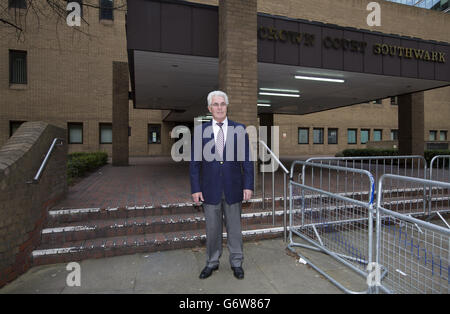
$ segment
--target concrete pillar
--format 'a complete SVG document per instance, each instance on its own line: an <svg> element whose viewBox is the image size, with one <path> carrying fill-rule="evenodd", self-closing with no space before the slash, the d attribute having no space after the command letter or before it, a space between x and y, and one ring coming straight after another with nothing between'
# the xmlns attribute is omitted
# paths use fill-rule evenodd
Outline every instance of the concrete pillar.
<svg viewBox="0 0 450 314"><path fill-rule="evenodd" d="M414 93L398 96L398 123L399 129L398 133L399 149L399 153L402 155L424 155L424 92L417 92L419 93Z"/></svg>
<svg viewBox="0 0 450 314"><path fill-rule="evenodd" d="M129 124L129 98L128 94L129 90L129 85L128 64L125 62L113 62L113 87L112 130L112 166L128 166L129 150L128 128Z"/></svg>

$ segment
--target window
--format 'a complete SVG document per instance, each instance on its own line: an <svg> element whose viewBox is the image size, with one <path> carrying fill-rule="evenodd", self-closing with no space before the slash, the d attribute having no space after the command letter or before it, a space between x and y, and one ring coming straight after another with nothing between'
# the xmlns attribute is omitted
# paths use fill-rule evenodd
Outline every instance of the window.
<svg viewBox="0 0 450 314"><path fill-rule="evenodd" d="M391 140L398 140L398 130L396 129L392 129L394 130L391 130L390 136Z"/></svg>
<svg viewBox="0 0 450 314"><path fill-rule="evenodd" d="M429 139L430 141L434 141L437 140L437 131L434 130L430 130L429 133Z"/></svg>
<svg viewBox="0 0 450 314"><path fill-rule="evenodd" d="M382 141L382 130L380 129L375 129L374 132L374 137L373 141Z"/></svg>
<svg viewBox="0 0 450 314"><path fill-rule="evenodd" d="M160 144L161 142L160 136L161 132L161 125L155 125L149 124L148 127L148 143L151 144Z"/></svg>
<svg viewBox="0 0 450 314"><path fill-rule="evenodd" d="M440 133L440 141L447 141L447 131L445 131L441 130Z"/></svg>
<svg viewBox="0 0 450 314"><path fill-rule="evenodd" d="M357 130L355 129L348 129L348 144L356 144L357 142L356 138L357 132Z"/></svg>
<svg viewBox="0 0 450 314"><path fill-rule="evenodd" d="M316 144L323 144L324 142L324 129L322 128L314 128L313 131L313 143Z"/></svg>
<svg viewBox="0 0 450 314"><path fill-rule="evenodd" d="M10 84L27 84L27 51L9 50L10 72L10 79L9 77Z"/></svg>
<svg viewBox="0 0 450 314"><path fill-rule="evenodd" d="M337 144L338 142L338 129L336 128L329 128L328 131L328 144Z"/></svg>
<svg viewBox="0 0 450 314"><path fill-rule="evenodd" d="M366 144L370 139L370 130L368 129L361 129L361 144Z"/></svg>
<svg viewBox="0 0 450 314"><path fill-rule="evenodd" d="M10 127L10 132L9 136L11 137L20 126L23 123L27 121L10 121L9 125Z"/></svg>
<svg viewBox="0 0 450 314"><path fill-rule="evenodd" d="M9 0L8 2L8 6L9 8L13 8L26 9L27 6L26 1L27 0Z"/></svg>
<svg viewBox="0 0 450 314"><path fill-rule="evenodd" d="M390 104L393 105L398 105L398 100L396 96L394 97L390 97Z"/></svg>
<svg viewBox="0 0 450 314"><path fill-rule="evenodd" d="M373 101L372 100L372 104L382 104L382 99L378 99Z"/></svg>
<svg viewBox="0 0 450 314"><path fill-rule="evenodd" d="M100 20L113 20L113 0L100 0Z"/></svg>
<svg viewBox="0 0 450 314"><path fill-rule="evenodd" d="M110 123L101 123L100 122L99 127L100 133L99 131L100 139L100 144L112 144L112 124Z"/></svg>
<svg viewBox="0 0 450 314"><path fill-rule="evenodd" d="M82 144L83 142L83 123L68 123L68 135L69 139L68 140L69 144Z"/></svg>
<svg viewBox="0 0 450 314"><path fill-rule="evenodd" d="M309 128L298 128L298 144L309 144Z"/></svg>

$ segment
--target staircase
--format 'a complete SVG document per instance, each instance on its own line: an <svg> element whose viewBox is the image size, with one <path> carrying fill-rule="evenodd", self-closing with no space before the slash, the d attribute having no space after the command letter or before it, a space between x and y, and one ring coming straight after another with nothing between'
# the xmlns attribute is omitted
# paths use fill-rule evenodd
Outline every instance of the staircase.
<svg viewBox="0 0 450 314"><path fill-rule="evenodd" d="M185 248L204 247L206 240L205 218L201 207L197 207L190 203L182 203L156 206L132 206L112 208L53 209L49 211L47 223L41 234L41 245L32 252L33 258L33 265L40 265L58 263L64 263L94 258L100 258L113 256ZM242 210L242 228L244 241L274 238L283 236L283 202L279 198L276 202L275 226L273 224L272 209L261 210L262 206L261 199L244 203ZM267 204L272 204L270 199Z"/></svg>

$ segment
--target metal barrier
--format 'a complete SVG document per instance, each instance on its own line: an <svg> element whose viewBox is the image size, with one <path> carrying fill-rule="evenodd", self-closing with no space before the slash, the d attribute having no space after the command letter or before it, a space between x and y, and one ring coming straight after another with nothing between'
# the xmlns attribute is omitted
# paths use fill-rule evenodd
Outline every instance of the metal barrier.
<svg viewBox="0 0 450 314"><path fill-rule="evenodd" d="M314 157L307 160L307 162L312 162L324 165L332 165L355 169L365 170L371 173L376 182L382 175L388 174L400 175L427 179L427 163L423 156L369 156L367 157ZM386 194L384 207L406 214L417 215L423 215L427 214L426 206L428 192L424 187L408 188L398 184L392 186L390 190L382 191ZM350 189L355 192L358 191L367 198L368 191L364 189L362 181L354 180L351 187L346 184L337 188L337 192L345 193ZM312 179L303 177L302 183L305 183L305 179L314 180L314 174L311 174ZM374 194L377 195L377 189Z"/></svg>
<svg viewBox="0 0 450 314"><path fill-rule="evenodd" d="M450 189L443 188L439 187L434 187L429 189L429 197L428 214L432 216L436 214L440 216L440 212L441 213L450 211ZM430 163L429 176L430 180L445 182L450 182L450 155L440 155L433 157Z"/></svg>
<svg viewBox="0 0 450 314"><path fill-rule="evenodd" d="M311 162L339 166L347 168L352 168L366 170L370 172L376 181L384 174L393 174L413 177L417 177L427 179L427 164L425 158L419 155L413 155L411 156L378 156L356 157L313 157L306 160L307 162Z"/></svg>
<svg viewBox="0 0 450 314"><path fill-rule="evenodd" d="M373 215L374 180L372 175L367 170L354 169L308 162L294 161L291 167L289 186L289 243L288 248L341 289L348 293L366 293L371 291L356 292L349 290L321 269L309 261L302 255L294 250L294 247L302 247L324 252L349 267L364 278L368 276L366 266L372 262L373 246ZM297 183L293 179L295 165L302 165L303 179L307 170L311 171L315 169L319 176L316 182L319 187L306 183ZM351 182L356 180L363 181L368 195L365 200L363 193L353 191L346 191L342 194L335 193L340 185L347 181L347 186L352 186ZM294 242L293 233L313 245L312 246Z"/></svg>
<svg viewBox="0 0 450 314"><path fill-rule="evenodd" d="M450 155L438 155L433 157L430 163L430 171L429 169L430 174L429 178L430 180L446 182L450 182Z"/></svg>
<svg viewBox="0 0 450 314"><path fill-rule="evenodd" d="M376 265L386 270L385 276L379 280L377 289L387 293L449 293L450 277L449 278L450 267L449 263L450 259L450 228L427 222L384 208L382 199L385 193L379 193L377 197L376 250ZM386 174L380 177L378 184L378 191L384 191L387 181L398 181L410 186L426 187L432 189L436 187L450 189L450 183L441 182L395 175Z"/></svg>

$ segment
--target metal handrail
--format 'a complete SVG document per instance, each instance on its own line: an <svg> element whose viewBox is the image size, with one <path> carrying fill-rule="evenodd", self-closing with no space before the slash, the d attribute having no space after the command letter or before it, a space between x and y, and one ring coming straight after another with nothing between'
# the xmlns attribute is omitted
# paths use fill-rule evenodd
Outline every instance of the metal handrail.
<svg viewBox="0 0 450 314"><path fill-rule="evenodd" d="M41 175L44 169L53 150L55 146L56 145L60 146L63 145L63 139L59 138L54 138L54 139L44 159L35 176L32 180L25 182L29 184L34 184L38 183ZM56 142L60 141L59 142L59 143Z"/></svg>
<svg viewBox="0 0 450 314"><path fill-rule="evenodd" d="M278 164L282 167L283 171L287 174L289 174L289 171L287 169L281 162L278 158L270 149L263 140L258 141L263 145L270 154Z"/></svg>
<svg viewBox="0 0 450 314"><path fill-rule="evenodd" d="M285 166L281 162L278 157L274 154L264 141L259 140L259 142L271 156L276 163L280 166L283 171L283 180L284 184L283 191L283 224L284 240L286 243L287 239L287 191L286 178L289 172ZM272 168L272 215L273 225L275 225L275 172ZM264 182L264 172L262 172L262 205L264 210L265 199Z"/></svg>
<svg viewBox="0 0 450 314"><path fill-rule="evenodd" d="M433 157L430 162L429 179L432 180L433 180L433 166L435 161L439 158L449 158L450 160L450 155L437 155ZM439 168L439 163L438 166Z"/></svg>

